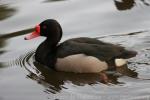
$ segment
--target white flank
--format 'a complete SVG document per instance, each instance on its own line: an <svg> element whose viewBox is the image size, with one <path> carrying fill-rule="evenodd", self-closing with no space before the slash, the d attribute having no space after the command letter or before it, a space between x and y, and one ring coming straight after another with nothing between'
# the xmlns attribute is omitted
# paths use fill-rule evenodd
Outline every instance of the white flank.
<svg viewBox="0 0 150 100"><path fill-rule="evenodd" d="M108 67L107 63L102 61L101 61L95 57L91 56L87 56L83 54L78 54L76 55L71 55L64 58L61 58L57 59L56 68L59 71L71 72L80 73L96 73L106 70Z"/></svg>

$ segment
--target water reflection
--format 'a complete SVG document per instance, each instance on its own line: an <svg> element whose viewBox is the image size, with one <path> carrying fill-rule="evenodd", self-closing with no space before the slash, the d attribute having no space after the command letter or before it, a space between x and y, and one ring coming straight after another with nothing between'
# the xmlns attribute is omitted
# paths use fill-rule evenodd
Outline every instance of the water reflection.
<svg viewBox="0 0 150 100"><path fill-rule="evenodd" d="M122 0L121 2L116 0L114 0L116 6L118 10L127 10L133 8L134 4L135 6L135 1L133 0Z"/></svg>
<svg viewBox="0 0 150 100"><path fill-rule="evenodd" d="M6 66L4 64L0 62L0 68L4 68Z"/></svg>
<svg viewBox="0 0 150 100"><path fill-rule="evenodd" d="M3 50L4 47L7 46L7 39L19 36L21 35L23 35L33 31L33 28L30 28L30 29L25 29L25 30L17 31L17 32L13 32L13 33L7 33L7 34L0 35L0 56L3 55L4 53L6 53L6 50ZM8 67L8 66L5 66L5 64L3 64L3 62L0 62L0 68ZM0 58L1 61L3 59L2 57ZM5 58L4 58L5 59Z"/></svg>
<svg viewBox="0 0 150 100"><path fill-rule="evenodd" d="M7 34L0 35L0 54L1 55L4 53L6 52L3 50L1 50L1 49L7 45L6 43L7 39L11 38L22 35L26 34L33 31L33 28L29 28L31 29L27 29L15 32L11 33L7 33Z"/></svg>
<svg viewBox="0 0 150 100"><path fill-rule="evenodd" d="M136 4L135 0L125 0L117 1L119 0L114 0L116 7L118 10L128 10L133 8ZM140 0L144 5L149 6L150 4L148 3L144 0Z"/></svg>
<svg viewBox="0 0 150 100"><path fill-rule="evenodd" d="M6 44L5 39L4 39L0 37L0 48L1 50L3 46L4 47ZM4 53L5 52L0 50L0 55Z"/></svg>
<svg viewBox="0 0 150 100"><path fill-rule="evenodd" d="M146 0L141 0L143 3L144 4L148 6L150 6L150 5L147 1L146 3Z"/></svg>
<svg viewBox="0 0 150 100"><path fill-rule="evenodd" d="M61 1L65 1L63 0L46 0L43 2L52 2Z"/></svg>
<svg viewBox="0 0 150 100"><path fill-rule="evenodd" d="M0 35L0 39L6 39L4 40L18 36L20 36L31 32L35 29L34 28L31 28L27 29L15 32L11 33L7 33L7 34Z"/></svg>
<svg viewBox="0 0 150 100"><path fill-rule="evenodd" d="M54 94L61 91L62 89L66 89L68 88L63 86L66 82L70 82L74 84L74 85L81 86L88 84L90 85L99 83L99 82L107 85L112 84L123 84L123 83L118 81L118 78L124 75L135 78L137 77L137 73L133 71L126 66L125 66L121 68L117 69L118 72L122 74L122 75L115 74L116 72L109 73L105 72L103 72L99 74L81 74L69 73L61 72L57 72L48 68L44 67L38 63L36 62L34 62L34 66L39 70L41 74L39 75L37 75L33 73L32 74L31 70L27 76L31 79L37 81L37 83L43 85L46 89L46 91L44 92L54 93Z"/></svg>
<svg viewBox="0 0 150 100"><path fill-rule="evenodd" d="M15 14L16 10L16 9L9 7L9 5L5 4L4 5L0 5L0 20L3 20L10 17ZM6 39L7 37L6 38L4 37L8 35L6 35L2 36L4 35L0 35L0 49L2 49L5 45L6 47ZM0 50L0 55L1 55L6 52L4 50ZM0 64L1 67L4 67L4 65L2 64ZM11 35L13 35L12 32Z"/></svg>
<svg viewBox="0 0 150 100"><path fill-rule="evenodd" d="M1 38L0 39L0 56L6 52L6 51L2 49L6 44L6 43L5 39ZM0 63L0 68L3 68L4 66L1 61Z"/></svg>
<svg viewBox="0 0 150 100"><path fill-rule="evenodd" d="M138 73L134 70L129 69L127 65L125 65L125 66L117 68L117 72L121 73L121 74L129 77L136 78L138 77Z"/></svg>
<svg viewBox="0 0 150 100"><path fill-rule="evenodd" d="M10 17L15 14L16 10L16 9L8 7L10 6L8 5L0 5L0 20L3 20Z"/></svg>

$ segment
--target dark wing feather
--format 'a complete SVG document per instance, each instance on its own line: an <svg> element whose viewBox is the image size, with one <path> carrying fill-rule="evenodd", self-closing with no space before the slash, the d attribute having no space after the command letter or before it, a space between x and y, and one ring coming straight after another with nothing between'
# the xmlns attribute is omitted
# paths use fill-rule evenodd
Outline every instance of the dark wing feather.
<svg viewBox="0 0 150 100"><path fill-rule="evenodd" d="M57 53L57 57L58 57L62 58L70 55L79 54L85 54L85 55L97 57L99 59L104 61L108 61L114 58L120 56L118 55L122 55L121 54L124 49L123 47L108 43L103 42L92 38L73 38L75 39L71 39L64 42L59 45L57 51L58 49Z"/></svg>

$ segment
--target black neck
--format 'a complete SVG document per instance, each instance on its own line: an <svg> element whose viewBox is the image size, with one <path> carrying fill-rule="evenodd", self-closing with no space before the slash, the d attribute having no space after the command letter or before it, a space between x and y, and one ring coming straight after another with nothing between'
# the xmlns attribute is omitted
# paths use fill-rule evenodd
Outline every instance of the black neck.
<svg viewBox="0 0 150 100"><path fill-rule="evenodd" d="M59 41L57 39L57 42L54 38L54 40L51 38L47 38L43 43L42 42L38 48L37 48L35 56L36 61L40 62L41 64L46 65L52 68L53 68L54 65L56 61L56 57L55 59L56 55L56 53L57 45Z"/></svg>
<svg viewBox="0 0 150 100"><path fill-rule="evenodd" d="M55 48L57 45L59 41L52 38L48 38L44 41L45 45L46 46L51 49Z"/></svg>
<svg viewBox="0 0 150 100"><path fill-rule="evenodd" d="M56 47L60 40L61 40L62 36L62 32L57 32L59 33L55 33L55 35L50 37L50 36L45 39L47 40L43 41L47 43L45 44L50 47ZM57 34L57 35L56 36L56 34Z"/></svg>
<svg viewBox="0 0 150 100"><path fill-rule="evenodd" d="M52 68L54 67L56 60L57 45L59 42L62 36L62 31L58 31L60 32L55 32L55 34L51 34L50 36L47 36L46 40L42 43L40 44L36 51L35 56L36 61L40 62L40 63L48 66Z"/></svg>

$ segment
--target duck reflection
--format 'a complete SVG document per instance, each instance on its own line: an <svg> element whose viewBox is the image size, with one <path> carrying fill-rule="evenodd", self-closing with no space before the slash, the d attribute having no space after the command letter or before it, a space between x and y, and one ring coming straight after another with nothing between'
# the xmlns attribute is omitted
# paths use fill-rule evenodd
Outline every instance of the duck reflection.
<svg viewBox="0 0 150 100"><path fill-rule="evenodd" d="M81 86L88 84L90 85L100 83L107 84L105 85L114 84L123 84L123 83L118 81L118 77L119 79L120 75L115 75L115 72L113 73L102 72L98 74L80 74L64 72L59 72L55 71L43 66L36 62L34 62L34 66L39 70L41 74L39 75L37 75L31 72L26 76L31 79L37 81L37 83L43 85L46 89L47 92L54 93L60 92L63 88L67 88L62 86L68 81L70 82L74 84L74 85ZM117 72L124 74L122 75L126 75L130 77L137 77L137 73L131 70L126 66L123 67L116 70L119 71Z"/></svg>
<svg viewBox="0 0 150 100"><path fill-rule="evenodd" d="M12 14L13 16L16 11L14 8L10 8L9 6L5 4L6 5L0 5L0 20L3 20L12 16Z"/></svg>
<svg viewBox="0 0 150 100"><path fill-rule="evenodd" d="M114 0L116 7L118 10L127 10L133 8L136 4L135 0L121 0L117 1L119 0ZM144 0L140 0L144 5L149 6L150 4L148 3Z"/></svg>

